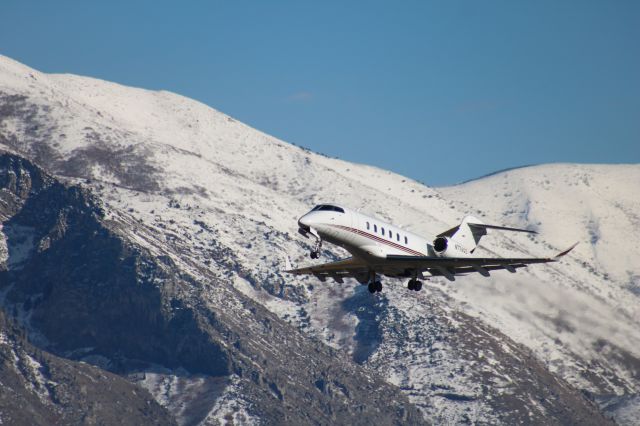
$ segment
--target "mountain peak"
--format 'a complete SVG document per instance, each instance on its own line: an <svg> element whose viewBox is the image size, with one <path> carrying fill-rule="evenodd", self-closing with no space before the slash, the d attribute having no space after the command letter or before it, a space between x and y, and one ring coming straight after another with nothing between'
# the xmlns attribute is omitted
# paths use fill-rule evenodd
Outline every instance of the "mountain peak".
<svg viewBox="0 0 640 426"><path fill-rule="evenodd" d="M40 73L0 57L0 148L12 151L0 173L0 181L15 210L1 212L12 224L0 234L8 251L21 251L20 269L6 263L0 283L11 282L11 288L0 286L24 326L55 343L48 349L101 366L140 366L131 379L149 390L185 424L194 409L202 419L245 391L242 407L252 416L267 412L272 420L292 407L310 422L315 409L328 419L325 402L349 419L357 418L351 407L377 395L372 383L404 408L385 411L388 420L409 419L442 422L547 421L551 415L556 422L604 421L584 395L634 395L640 391L637 375L640 309L633 285L640 279L632 263L638 256L638 166L540 165L504 172L452 187L433 189L399 175L369 166L328 158L273 138L203 104L175 94L138 89L84 77ZM488 234L479 250L491 255L547 256L578 240L584 243L557 264L528 268L513 274L496 272L489 277L464 276L451 286L435 278L419 294L405 291L404 283L389 280L388 291L373 297L355 282L335 283L283 275L279 262L285 253L296 263L306 263L311 244L296 233L296 219L316 203L328 200L340 201L392 223L411 224L412 231L429 237L452 227L468 212L489 223L540 230L539 236ZM73 310L66 312L81 332L74 339L65 334L57 308L78 302L96 309L95 318L118 318L118 303L127 303L143 316L111 332ZM29 183L38 170L60 185L57 192L15 191L17 181ZM223 364L220 380L210 379L212 356ZM324 247L325 260L348 256L340 248ZM82 204L64 190L95 200ZM113 249L103 256L90 257L105 247ZM152 346L159 355L150 356L143 348ZM143 335L148 335L154 345L144 345ZM304 402L294 395L310 395Z"/></svg>

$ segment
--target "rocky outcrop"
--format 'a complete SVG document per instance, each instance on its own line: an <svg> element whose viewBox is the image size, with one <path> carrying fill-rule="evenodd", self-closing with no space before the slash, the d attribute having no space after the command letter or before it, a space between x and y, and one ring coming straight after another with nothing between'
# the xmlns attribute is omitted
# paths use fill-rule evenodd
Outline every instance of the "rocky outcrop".
<svg viewBox="0 0 640 426"><path fill-rule="evenodd" d="M0 149L11 150L0 158L0 299L2 308L22 328L36 347L72 362L80 360L124 377L144 388L181 424L321 424L466 423L604 423L591 398L617 419L632 417L638 388L636 306L625 289L609 285L578 248L557 265L483 278L468 276L447 285L435 278L418 293L396 288L397 280L385 281L385 292L372 295L350 279L340 283L286 275L279 264L283 253L302 264L311 242L295 234L295 219L313 204L335 198L395 223L414 224L416 233L438 233L484 202L499 204L492 191L470 202L480 190L462 191L459 207L437 191L390 172L320 156L265 135L197 102L166 92L152 92L70 75L44 75L0 56ZM544 255L558 249L540 236L535 240L494 238L489 248L496 254ZM526 212L520 219L530 222L536 201L551 208L549 179L541 180L545 192L525 204L481 208L490 223L499 223L503 213ZM627 188L638 172L626 169L599 188ZM623 204L625 215L634 223L634 202L621 193L604 204ZM522 188L501 177L499 183L506 200ZM324 259L337 259L347 254L327 244L321 253ZM597 243L621 241L602 232L605 219L600 217ZM557 189L574 184L563 176L572 167L560 166ZM593 182L585 186L584 201L597 192ZM631 271L622 286L637 282ZM593 176L575 165L577 176ZM545 250L535 250L540 239Z"/></svg>
<svg viewBox="0 0 640 426"><path fill-rule="evenodd" d="M242 379L243 397L251 403L254 415L268 423L293 424L324 424L333 423L372 424L423 423L422 416L396 388L361 368L352 366L345 356L317 341L311 340L267 310L203 270L199 281L179 268L172 259L177 255L169 248L166 256L154 255L130 240L130 236L147 234L151 231L127 216L107 218L99 202L87 191L77 186L63 184L19 156L5 154L0 157L1 204L8 255L0 279L5 296L4 305L29 332L31 340L59 356L91 362L113 372L126 375L142 374L157 367L202 376L237 376ZM207 291L219 292L227 303L218 305L203 303Z"/></svg>
<svg viewBox="0 0 640 426"><path fill-rule="evenodd" d="M172 290L181 280L170 261L155 262L149 255L123 239L103 223L103 213L97 202L85 191L78 187L63 185L26 161L14 156L0 156L0 167L5 185L2 194L5 208L1 214L8 216L3 225L7 236L8 262L13 266L0 273L0 280L11 286L5 301L30 320L28 325L45 337L49 348L58 354L67 355L81 349L84 356L99 354L109 359L111 371L123 372L131 368L126 362L137 360L164 365L171 368L181 366L191 371L215 375L229 375L229 358L220 346L210 341L199 328L192 310L180 309L181 302L173 298ZM16 246L22 251L20 262L13 261ZM29 247L16 241L25 239L26 232L31 243Z"/></svg>
<svg viewBox="0 0 640 426"><path fill-rule="evenodd" d="M138 425L142 424L171 425L175 423L170 413L160 406L147 391L138 387L121 377L87 364L73 361L55 356L28 343L22 330L9 320L0 311L0 423L15 425L90 424L109 424Z"/></svg>

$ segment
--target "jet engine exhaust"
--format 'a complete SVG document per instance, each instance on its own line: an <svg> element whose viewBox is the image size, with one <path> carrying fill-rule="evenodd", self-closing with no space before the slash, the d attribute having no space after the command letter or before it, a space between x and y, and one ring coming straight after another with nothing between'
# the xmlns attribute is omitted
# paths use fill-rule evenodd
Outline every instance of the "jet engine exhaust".
<svg viewBox="0 0 640 426"><path fill-rule="evenodd" d="M447 249L448 245L448 239L445 237L439 237L434 240L433 245L434 250L438 253L442 253Z"/></svg>

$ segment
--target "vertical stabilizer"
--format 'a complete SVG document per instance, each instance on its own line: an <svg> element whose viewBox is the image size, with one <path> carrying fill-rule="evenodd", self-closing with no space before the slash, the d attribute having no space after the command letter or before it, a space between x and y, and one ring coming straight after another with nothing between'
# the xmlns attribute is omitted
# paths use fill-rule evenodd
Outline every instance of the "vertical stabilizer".
<svg viewBox="0 0 640 426"><path fill-rule="evenodd" d="M536 231L518 228L507 227L496 225L488 225L483 223L474 216L468 215L462 220L461 224L438 235L433 245L434 250L442 256L449 246L449 241L451 241L456 252L464 254L468 254L473 253L479 242L482 237L487 234L487 229L532 233L535 235Z"/></svg>
<svg viewBox="0 0 640 426"><path fill-rule="evenodd" d="M474 251L482 237L487 233L483 223L474 216L468 215L463 220L451 237L450 240L462 246L470 253ZM479 226L472 226L474 225L481 225Z"/></svg>

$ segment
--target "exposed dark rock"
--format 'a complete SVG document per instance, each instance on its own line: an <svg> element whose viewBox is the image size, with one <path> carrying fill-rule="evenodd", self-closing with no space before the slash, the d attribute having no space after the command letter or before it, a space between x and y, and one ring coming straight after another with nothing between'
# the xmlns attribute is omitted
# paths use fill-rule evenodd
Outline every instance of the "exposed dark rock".
<svg viewBox="0 0 640 426"><path fill-rule="evenodd" d="M2 424L19 425L83 424L162 425L176 424L170 414L156 402L147 391L138 387L121 377L87 364L73 361L55 356L28 343L22 330L10 321L0 311L0 420Z"/></svg>
<svg viewBox="0 0 640 426"><path fill-rule="evenodd" d="M317 162L317 157L236 125L218 113L169 94L145 92L153 116L166 119L179 142L166 139L167 131L155 132L155 119L122 119L121 113L138 106L96 81L86 86L81 78L66 86L62 75L41 86L30 73L29 88L4 86L0 95L0 146L12 152L0 157L0 305L13 324L0 340L0 413L3 422L47 423L162 423L165 412L156 405L145 412L146 388L180 425L257 422L268 424L422 424L426 418L437 423L498 424L607 424L601 412L634 425L640 364L633 351L602 338L595 340L589 356L562 352L573 347L556 340L561 357L544 365L532 352L485 323L490 316L471 317L459 311L456 303L427 285L417 296L386 287L384 293L372 295L349 279L340 284L309 279L289 279L278 266L278 254L309 251L313 242L292 236L298 203L315 204L328 195L355 199L362 205L396 202L404 196L387 184L378 196L361 178L345 179L342 165ZM581 334L570 311L536 313L552 333ZM447 203L435 192L436 207L473 209L465 202ZM580 268L611 283L615 280L585 261ZM114 97L116 110L90 100L96 95ZM191 130L203 113L210 123L195 137ZM505 213L527 217L530 202ZM123 378L139 386L130 402ZM577 391L560 377L588 387L595 394ZM335 260L342 256L325 245L322 258ZM420 220L442 219L420 207ZM353 165L356 174L376 172ZM291 220L291 232L282 229L283 220ZM101 395L94 393L100 385L109 388ZM390 221L388 212L378 211L380 216ZM629 270L631 292L635 278Z"/></svg>
<svg viewBox="0 0 640 426"><path fill-rule="evenodd" d="M127 234L143 235L152 231L126 217L106 219L98 202L85 190L60 183L29 162L17 156L6 154L0 156L0 182L4 183L0 196L0 214L6 218L5 226L29 229L35 246L44 248L31 251L19 265L0 272L0 290L8 291L4 306L24 320L22 325L29 328L31 338L59 356L90 360L103 357L109 361L105 367L114 372L129 374L159 364L169 369L183 368L189 372L214 376L238 375L243 381L243 396L252 403L253 414L268 423L291 424L419 424L424 422L420 414L397 389L359 367L355 367L341 354L317 341L306 338L296 329L212 275L202 283L182 271L168 256L153 256L148 250L129 241ZM215 306L202 303L208 291L219 292L232 303ZM335 391L321 393L316 386L317 377L323 377ZM8 244L10 254L17 243L10 238Z"/></svg>
<svg viewBox="0 0 640 426"><path fill-rule="evenodd" d="M165 296L173 297L170 290L179 284L180 278L171 271L176 267L170 263L159 268L147 253L127 243L101 223L101 209L87 193L76 187L68 187L50 178L43 178L41 171L13 156L1 156L0 169L19 177L16 191L11 198L13 210L20 209L3 224L6 228L19 227L31 229L35 243L46 241L47 250L33 253L18 269L0 272L0 282L10 283L12 287L7 296L7 304L23 304L29 300L39 300L30 312L31 325L45 336L50 343L50 349L59 354L69 353L79 348L94 348L86 355L96 352L112 360L112 370L122 372L127 370L126 360L142 360L175 368L182 366L190 371L221 375L229 374L229 360L221 347L210 341L199 329L194 313L184 309L171 310L166 304ZM27 197L21 197L23 185L30 185ZM8 243L10 256L15 243L10 237Z"/></svg>

